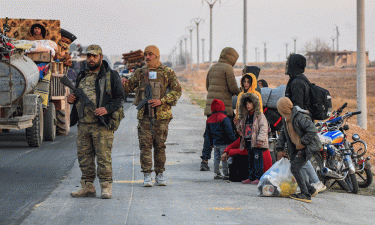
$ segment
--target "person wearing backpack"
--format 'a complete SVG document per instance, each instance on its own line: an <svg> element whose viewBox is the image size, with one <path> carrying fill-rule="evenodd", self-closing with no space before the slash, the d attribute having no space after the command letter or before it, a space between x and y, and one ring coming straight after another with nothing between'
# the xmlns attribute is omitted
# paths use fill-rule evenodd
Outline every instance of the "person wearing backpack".
<svg viewBox="0 0 375 225"><path fill-rule="evenodd" d="M297 54L290 54L287 61L286 66L285 73L290 77L286 87L285 96L290 99L294 106L298 106L302 109L307 110L310 112L309 116L312 120L310 102L311 101L310 94L310 83L307 77L303 74L305 70L306 64L306 59L303 55ZM314 169L309 160L303 168L307 175L311 184L320 192L326 190L326 186L320 181Z"/></svg>

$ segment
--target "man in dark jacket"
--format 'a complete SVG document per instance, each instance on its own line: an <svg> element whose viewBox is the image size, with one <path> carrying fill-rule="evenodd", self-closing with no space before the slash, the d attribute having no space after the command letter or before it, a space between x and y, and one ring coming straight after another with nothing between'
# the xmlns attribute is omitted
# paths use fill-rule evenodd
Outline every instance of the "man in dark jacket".
<svg viewBox="0 0 375 225"><path fill-rule="evenodd" d="M73 93L68 96L68 102L74 105L72 111L72 122L71 126L78 122L77 152L79 165L82 173L81 182L82 187L79 191L70 193L72 197L96 197L95 187L93 184L96 174L95 157L98 165L97 171L97 175L100 180L101 190L101 198L108 199L112 197L112 165L111 152L114 136L114 130L107 127L97 116L103 116L106 125L110 124L114 112L121 108L124 100L124 93L118 73L110 69L107 62L103 60L102 49L97 45L90 45L87 49L87 69L79 73L76 82L76 87L81 89L97 107L95 110L85 106Z"/></svg>
<svg viewBox="0 0 375 225"><path fill-rule="evenodd" d="M310 102L310 86L307 77L303 74L305 70L306 64L306 58L299 54L291 54L288 58L286 66L286 74L290 76L290 78L287 84L285 95L287 97L290 99L294 106L298 106L302 109L309 111L309 115L311 119L311 109L309 108ZM310 182L319 192L324 191L326 187L319 179L314 169L309 161L308 161L303 168L306 173L305 173L308 177Z"/></svg>
<svg viewBox="0 0 375 225"><path fill-rule="evenodd" d="M283 125L281 129L280 134L277 140L276 149L278 153L278 160L286 154L283 151L286 143L287 143L288 153L291 163L291 171L295 178L302 193L291 195L291 198L306 202L311 202L311 197L313 197L319 192L308 181L303 172L302 168L312 156L316 152L320 150L322 145L318 136L316 127L312 122L308 111L302 109L298 106L293 106L293 104L287 96L279 99L277 104L277 108L283 119L282 121Z"/></svg>
<svg viewBox="0 0 375 225"><path fill-rule="evenodd" d="M305 70L306 64L306 58L299 54L291 54L288 58L285 74L291 76L287 84L285 95L287 97L291 100L294 106L298 106L302 109L308 110L310 111L309 107L310 99L310 87L307 81L307 77L303 74Z"/></svg>

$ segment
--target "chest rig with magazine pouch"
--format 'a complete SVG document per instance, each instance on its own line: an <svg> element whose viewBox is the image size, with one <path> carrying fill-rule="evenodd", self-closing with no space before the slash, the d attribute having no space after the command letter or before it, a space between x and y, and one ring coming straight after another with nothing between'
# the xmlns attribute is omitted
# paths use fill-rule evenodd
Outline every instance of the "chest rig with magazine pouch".
<svg viewBox="0 0 375 225"><path fill-rule="evenodd" d="M105 79L103 78L102 77L99 81L100 92L99 107L103 107L102 106L103 99L104 95L105 90L112 100L111 78L111 73L112 72L108 71L107 72L105 75ZM118 128L122 119L125 117L122 105L120 108L113 112L112 113L110 117L110 119L108 123L109 129L112 130L116 131Z"/></svg>
<svg viewBox="0 0 375 225"><path fill-rule="evenodd" d="M163 74L163 70L166 66L162 65L155 71L156 73L156 79L150 79L149 71L148 67L143 67L142 70L142 75L139 80L138 88L133 105L138 105L146 96L146 89L147 85L151 85L152 95L152 99L160 99L165 96L168 91L164 84L167 83L167 77ZM161 68L162 70L159 69Z"/></svg>

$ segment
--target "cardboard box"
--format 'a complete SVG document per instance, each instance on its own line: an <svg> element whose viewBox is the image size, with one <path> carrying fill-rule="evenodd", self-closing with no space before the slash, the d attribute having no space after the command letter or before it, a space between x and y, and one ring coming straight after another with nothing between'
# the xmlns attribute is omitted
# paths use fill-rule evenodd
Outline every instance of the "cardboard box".
<svg viewBox="0 0 375 225"><path fill-rule="evenodd" d="M52 61L52 56L50 52L34 52L30 53L27 53L27 55L25 55L35 62L45 62L47 63Z"/></svg>

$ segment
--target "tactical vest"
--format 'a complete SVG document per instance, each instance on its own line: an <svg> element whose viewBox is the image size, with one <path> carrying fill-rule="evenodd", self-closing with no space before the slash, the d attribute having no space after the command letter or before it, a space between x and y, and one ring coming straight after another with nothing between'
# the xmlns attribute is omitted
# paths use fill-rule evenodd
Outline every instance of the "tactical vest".
<svg viewBox="0 0 375 225"><path fill-rule="evenodd" d="M166 67L167 66L162 65L156 70L157 74L157 75L156 79L149 79L149 72L147 67L143 67L142 70L142 76L140 76L138 87L133 105L138 105L145 97L145 90L148 83L148 81L151 86L152 90L152 99L160 99L165 96L167 92L167 88L165 85L166 81L167 83L167 78L163 71Z"/></svg>

